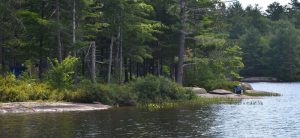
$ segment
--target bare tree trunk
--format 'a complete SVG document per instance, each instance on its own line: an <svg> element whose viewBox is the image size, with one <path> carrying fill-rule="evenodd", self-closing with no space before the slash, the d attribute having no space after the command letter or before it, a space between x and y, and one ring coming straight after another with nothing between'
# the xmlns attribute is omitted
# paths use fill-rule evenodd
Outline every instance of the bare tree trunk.
<svg viewBox="0 0 300 138"><path fill-rule="evenodd" d="M161 74L161 65L160 67L161 64L161 60L159 55L157 62L157 75L160 76Z"/></svg>
<svg viewBox="0 0 300 138"><path fill-rule="evenodd" d="M86 73L85 68L86 68L85 63L85 55L82 51L81 56L81 72L84 77Z"/></svg>
<svg viewBox="0 0 300 138"><path fill-rule="evenodd" d="M178 60L177 73L176 82L181 85L182 85L183 81L183 65L184 61L185 47L185 39L186 35L185 32L185 28L186 12L185 14L186 6L186 0L179 0L180 2L180 29L179 46L179 51Z"/></svg>
<svg viewBox="0 0 300 138"><path fill-rule="evenodd" d="M92 53L91 58L91 78L93 83L97 82L96 81L96 46L95 41L92 42L91 51L91 55Z"/></svg>
<svg viewBox="0 0 300 138"><path fill-rule="evenodd" d="M73 0L73 13L72 28L72 34L73 40L72 38L73 42L73 50L74 48L73 55L75 57L77 57L77 50L75 45L76 43L76 0ZM74 67L74 82L77 83L78 81L78 67L77 62Z"/></svg>
<svg viewBox="0 0 300 138"><path fill-rule="evenodd" d="M121 63L121 59L120 61L121 57L121 40L120 25L118 28L117 43L116 55L115 62L116 72L116 76L118 80L119 84L120 82L120 77L121 73L120 75L121 65L120 67Z"/></svg>
<svg viewBox="0 0 300 138"><path fill-rule="evenodd" d="M122 40L123 42L122 37L120 26L119 28L120 38L120 63L119 78L119 82L120 84L123 83L123 44Z"/></svg>
<svg viewBox="0 0 300 138"><path fill-rule="evenodd" d="M132 76L133 72L132 69L132 61L133 60L129 59L129 73L130 77L129 75L129 80L132 80Z"/></svg>
<svg viewBox="0 0 300 138"><path fill-rule="evenodd" d="M56 0L56 21L58 26L57 29L57 44L58 56L58 60L60 64L62 61L62 50L61 39L60 24L59 26L60 22L60 5L59 0Z"/></svg>
<svg viewBox="0 0 300 138"><path fill-rule="evenodd" d="M2 31L0 28L0 75L3 74L3 51L2 46L3 40Z"/></svg>
<svg viewBox="0 0 300 138"><path fill-rule="evenodd" d="M124 81L127 82L129 81L128 74L128 58L126 57L124 57L124 71L125 77Z"/></svg>
<svg viewBox="0 0 300 138"><path fill-rule="evenodd" d="M107 82L110 83L111 83L111 74L112 66L112 62L113 56L112 58L113 54L113 50L114 38L112 35L111 39L110 50L109 59L108 74L108 78Z"/></svg>
<svg viewBox="0 0 300 138"><path fill-rule="evenodd" d="M138 62L136 62L136 74L138 78L140 75L140 67Z"/></svg>
<svg viewBox="0 0 300 138"><path fill-rule="evenodd" d="M73 0L73 21L72 28L73 42L74 52L74 56L75 58L77 54L76 53L75 42L76 44L76 0Z"/></svg>
<svg viewBox="0 0 300 138"><path fill-rule="evenodd" d="M44 31L42 26L40 29L40 36L39 41L40 53L39 58L41 59L39 59L38 74L40 80L42 79L43 75L43 69L42 65L43 61L43 54L42 49L44 46ZM41 6L40 13L41 11L41 17L44 18L44 11L45 5L45 1L42 1Z"/></svg>

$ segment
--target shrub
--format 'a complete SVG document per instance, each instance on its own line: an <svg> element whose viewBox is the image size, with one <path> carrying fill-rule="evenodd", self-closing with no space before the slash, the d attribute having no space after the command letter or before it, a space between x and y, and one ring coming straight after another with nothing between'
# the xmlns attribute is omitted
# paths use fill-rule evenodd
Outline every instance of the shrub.
<svg viewBox="0 0 300 138"><path fill-rule="evenodd" d="M130 86L126 85L106 84L92 84L90 81L86 80L84 81L83 81L76 87L77 91L72 93L70 99L75 102L100 102L105 104L109 104L116 105L116 104L120 105L124 105L135 104L136 102L137 97L136 95Z"/></svg>
<svg viewBox="0 0 300 138"><path fill-rule="evenodd" d="M53 87L58 88L69 88L72 86L73 82L74 71L74 67L78 59L74 57L67 57L66 59L61 62L63 63L59 63L58 60L54 60L53 63L52 67L50 68L46 74L46 79L49 84Z"/></svg>
<svg viewBox="0 0 300 138"><path fill-rule="evenodd" d="M4 77L0 77L0 101L7 102L19 102L31 100L47 100L49 99L51 94L50 87L46 84L34 82L30 83L21 80L17 80L14 75L10 74Z"/></svg>
<svg viewBox="0 0 300 138"><path fill-rule="evenodd" d="M207 63L201 63L203 64L196 65L193 67L186 68L185 73L184 81L184 85L187 86L192 87L190 86L195 86L204 88L208 90L219 89L223 89L232 90L235 85L237 85L239 84L231 81L228 81L225 75L225 73L221 73L221 71L215 71L217 67L213 66L212 68L212 65Z"/></svg>
<svg viewBox="0 0 300 138"><path fill-rule="evenodd" d="M132 105L138 102L143 103L149 103L154 102L158 103L166 101L175 100L187 100L192 99L196 96L192 91L188 90L165 78L152 76L148 76L144 78L139 78L131 83L123 85L109 84L93 84L89 81L82 81L76 88L75 86L76 91L68 93L64 100L70 100L74 102L100 102L105 104L122 105Z"/></svg>
<svg viewBox="0 0 300 138"><path fill-rule="evenodd" d="M167 79L162 77L148 76L144 78L139 78L131 83L122 85L112 84L95 84L88 80L83 80L77 85L72 85L69 87L53 87L52 85L48 85L48 83L44 83L32 80L28 81L20 79L16 79L14 75L9 75L5 77L0 77L0 102L20 102L32 100L50 100L57 101L80 102L84 102L88 103L95 102L100 102L104 104L119 105L133 105L138 102L143 103L159 103L174 100L186 100L193 99L196 95L191 91L186 89Z"/></svg>
<svg viewBox="0 0 300 138"><path fill-rule="evenodd" d="M143 78L139 78L135 81L130 84L133 88L133 89L137 94L139 103L140 102L147 102L145 103L154 102L161 102L171 100L178 100L191 99L195 96L193 92L187 90L173 82L165 78L161 77L157 77L150 75Z"/></svg>

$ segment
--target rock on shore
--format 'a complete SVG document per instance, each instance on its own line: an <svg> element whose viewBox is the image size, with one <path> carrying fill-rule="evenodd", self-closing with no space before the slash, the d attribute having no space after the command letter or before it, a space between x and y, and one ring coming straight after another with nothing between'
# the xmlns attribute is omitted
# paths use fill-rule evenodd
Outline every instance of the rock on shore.
<svg viewBox="0 0 300 138"><path fill-rule="evenodd" d="M234 94L230 91L229 91L222 89L218 89L208 92L211 94L217 94L221 95Z"/></svg>
<svg viewBox="0 0 300 138"><path fill-rule="evenodd" d="M111 108L111 106L105 105L99 103L91 104L77 103L57 102L18 102L14 103L0 103L0 113L22 113L27 112L25 113L38 112L61 112L80 111L86 111L103 110Z"/></svg>
<svg viewBox="0 0 300 138"><path fill-rule="evenodd" d="M204 88L194 87L186 87L186 88L191 90L196 94L206 94L207 92Z"/></svg>

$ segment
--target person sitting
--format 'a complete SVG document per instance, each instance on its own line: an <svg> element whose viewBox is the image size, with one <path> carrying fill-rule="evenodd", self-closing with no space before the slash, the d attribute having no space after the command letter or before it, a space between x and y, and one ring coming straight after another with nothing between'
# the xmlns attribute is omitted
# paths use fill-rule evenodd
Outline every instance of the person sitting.
<svg viewBox="0 0 300 138"><path fill-rule="evenodd" d="M234 87L234 90L237 95L241 95L243 91L243 90L241 86L242 85L238 85Z"/></svg>

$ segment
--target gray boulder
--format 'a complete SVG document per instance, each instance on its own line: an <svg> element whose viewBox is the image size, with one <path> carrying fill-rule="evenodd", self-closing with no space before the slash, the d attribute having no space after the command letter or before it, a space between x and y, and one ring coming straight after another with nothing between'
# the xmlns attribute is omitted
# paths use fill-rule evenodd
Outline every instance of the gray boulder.
<svg viewBox="0 0 300 138"><path fill-rule="evenodd" d="M208 92L211 94L217 94L221 95L234 94L230 91L229 91L222 89L218 89Z"/></svg>

